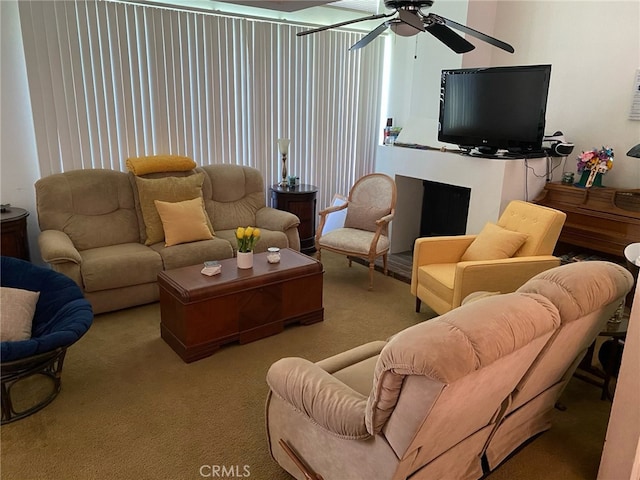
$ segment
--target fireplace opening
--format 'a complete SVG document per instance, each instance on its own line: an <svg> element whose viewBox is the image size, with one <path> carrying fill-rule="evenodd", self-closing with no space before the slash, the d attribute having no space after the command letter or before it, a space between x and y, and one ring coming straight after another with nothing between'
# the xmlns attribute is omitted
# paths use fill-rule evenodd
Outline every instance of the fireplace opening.
<svg viewBox="0 0 640 480"><path fill-rule="evenodd" d="M423 179L423 196L420 229L420 237L455 235L462 235L466 233L466 229L471 190L470 188L430 181Z"/></svg>

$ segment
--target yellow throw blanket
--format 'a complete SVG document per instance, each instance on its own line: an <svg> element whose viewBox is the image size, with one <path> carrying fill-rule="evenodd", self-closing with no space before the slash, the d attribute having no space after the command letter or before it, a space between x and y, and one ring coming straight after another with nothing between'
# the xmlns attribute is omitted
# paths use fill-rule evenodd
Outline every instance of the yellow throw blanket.
<svg viewBox="0 0 640 480"><path fill-rule="evenodd" d="M187 171L194 169L197 165L193 160L188 157L175 155L157 155L153 156L127 158L126 165L128 170L138 177L149 173L162 172Z"/></svg>

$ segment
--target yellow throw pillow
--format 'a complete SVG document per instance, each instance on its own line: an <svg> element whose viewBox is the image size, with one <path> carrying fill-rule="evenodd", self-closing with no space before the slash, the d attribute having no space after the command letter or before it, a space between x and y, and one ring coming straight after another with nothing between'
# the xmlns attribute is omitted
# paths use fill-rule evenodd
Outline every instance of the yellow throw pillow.
<svg viewBox="0 0 640 480"><path fill-rule="evenodd" d="M174 203L155 200L155 205L159 214L163 226L165 239L165 246L170 246L190 242L214 238L207 224L202 197L198 197L193 199Z"/></svg>
<svg viewBox="0 0 640 480"><path fill-rule="evenodd" d="M197 164L189 157L174 155L152 155L154 156L134 157L126 159L126 165L129 171L138 176L158 172L188 171L196 168Z"/></svg>
<svg viewBox="0 0 640 480"><path fill-rule="evenodd" d="M204 179L204 172L184 177L167 177L151 179L135 177L136 185L138 190L140 206L145 226L146 237L145 246L160 242L164 239L164 232L162 223L154 202L156 200L172 203L202 197L202 186ZM206 221L211 233L213 233L213 229L205 212Z"/></svg>
<svg viewBox="0 0 640 480"><path fill-rule="evenodd" d="M487 223L462 256L460 261L493 260L509 258L527 241L528 235L523 233L511 231L492 223Z"/></svg>

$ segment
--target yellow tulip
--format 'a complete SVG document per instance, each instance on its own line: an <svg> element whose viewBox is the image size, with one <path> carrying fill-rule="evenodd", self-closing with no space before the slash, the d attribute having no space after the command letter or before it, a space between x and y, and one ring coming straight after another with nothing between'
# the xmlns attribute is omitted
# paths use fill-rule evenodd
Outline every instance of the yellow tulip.
<svg viewBox="0 0 640 480"><path fill-rule="evenodd" d="M254 228L253 232L253 236L256 238L259 238L260 236L260 230L258 228Z"/></svg>
<svg viewBox="0 0 640 480"><path fill-rule="evenodd" d="M249 238L252 237L254 230L254 228L250 226L247 226L245 230L245 236Z"/></svg>
<svg viewBox="0 0 640 480"><path fill-rule="evenodd" d="M242 227L238 227L236 231L236 237L239 239L243 239L245 235L245 229Z"/></svg>

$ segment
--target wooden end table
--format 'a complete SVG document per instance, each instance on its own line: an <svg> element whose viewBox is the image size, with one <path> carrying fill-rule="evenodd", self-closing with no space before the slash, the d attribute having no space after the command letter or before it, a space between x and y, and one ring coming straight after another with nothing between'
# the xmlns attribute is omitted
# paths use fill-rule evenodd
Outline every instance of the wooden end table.
<svg viewBox="0 0 640 480"><path fill-rule="evenodd" d="M316 197L318 189L315 185L300 184L293 187L283 186L277 184L271 186L270 190L271 194L271 207L289 212L296 215L300 220L300 224L298 228L300 236L301 251L306 254L310 254L315 252L316 215Z"/></svg>
<svg viewBox="0 0 640 480"><path fill-rule="evenodd" d="M254 255L253 269L238 269L235 258L220 261L222 273L210 277L200 273L204 265L196 265L161 272L158 276L161 313L161 336L185 362L191 362L209 356L225 344L236 341L242 344L282 332L285 325L292 323L312 324L323 320L322 292L323 288L323 265L316 260L292 249L282 249L280 263L268 264L265 252Z"/></svg>
<svg viewBox="0 0 640 480"><path fill-rule="evenodd" d="M9 256L25 260L30 262L30 254L27 230L27 219L29 212L25 209L14 207L8 207L6 211L0 213L0 222L1 228L0 232L1 244L1 251L3 256Z"/></svg>
<svg viewBox="0 0 640 480"><path fill-rule="evenodd" d="M608 399L613 401L613 396L610 391L610 386L612 378L611 370L603 368L603 371L591 365L595 354L595 340L590 346L574 375L582 380L602 388L601 397L602 400ZM628 328L629 316L626 312L620 322L607 322L604 327L598 334L599 337L607 337L617 340L625 340ZM615 355L615 351L611 350L611 358L608 359L612 365L616 362ZM598 379L594 379L581 373L581 370Z"/></svg>

